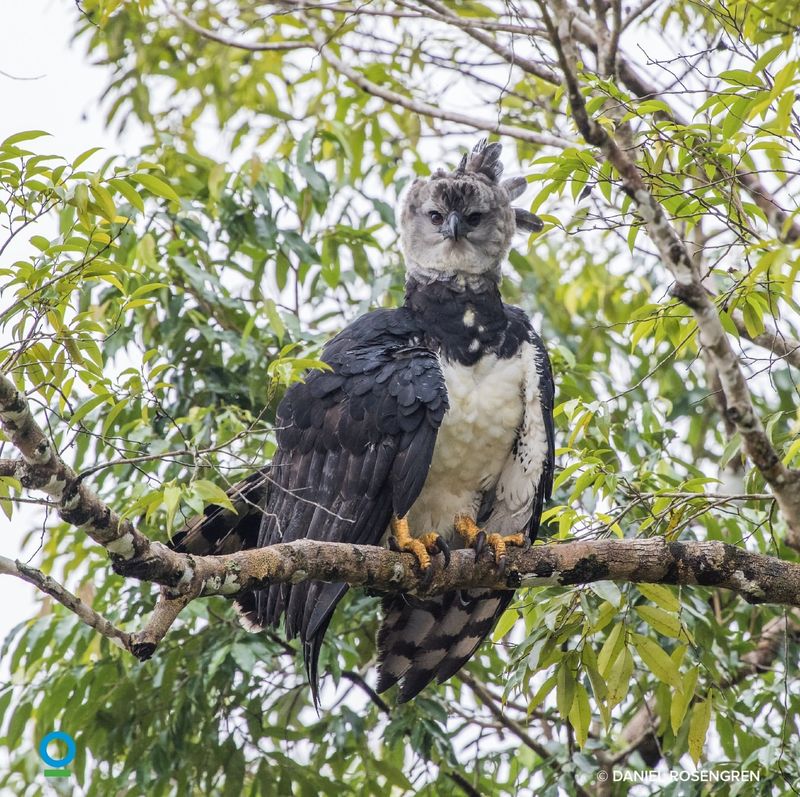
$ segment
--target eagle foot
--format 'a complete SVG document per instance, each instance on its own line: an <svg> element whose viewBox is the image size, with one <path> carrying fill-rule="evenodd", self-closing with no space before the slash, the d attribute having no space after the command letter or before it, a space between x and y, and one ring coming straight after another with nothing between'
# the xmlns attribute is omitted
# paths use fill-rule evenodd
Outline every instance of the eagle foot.
<svg viewBox="0 0 800 797"><path fill-rule="evenodd" d="M456 531L464 540L467 546L472 548L475 552L476 561L486 547L490 548L493 552L495 562L501 575L505 574L507 559L507 546L527 548L530 543L526 534L520 533L508 535L503 535L496 533L488 534L479 528L476 522L468 516L460 515L454 519L454 526Z"/></svg>
<svg viewBox="0 0 800 797"><path fill-rule="evenodd" d="M431 556L439 553L443 554L445 568L450 562L450 551L449 547L442 537L436 532L431 532L416 538L411 535L408 522L405 518L393 518L391 525L392 535L389 539L389 545L392 550L412 553L416 559L422 574L422 587L430 586L434 573Z"/></svg>

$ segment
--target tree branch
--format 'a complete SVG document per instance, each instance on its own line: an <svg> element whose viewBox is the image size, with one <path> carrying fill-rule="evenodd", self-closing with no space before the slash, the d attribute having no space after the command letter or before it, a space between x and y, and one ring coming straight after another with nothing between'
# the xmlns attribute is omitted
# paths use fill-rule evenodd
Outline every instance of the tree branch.
<svg viewBox="0 0 800 797"><path fill-rule="evenodd" d="M784 465L771 443L755 410L741 366L722 324L717 308L703 285L686 247L662 208L645 183L642 175L635 163L606 130L588 114L578 81L577 55L572 37L570 14L561 0L553 2L558 12L558 26L551 18L544 0L538 1L563 73L569 103L579 131L588 143L599 148L620 175L623 189L633 202L665 266L676 280L670 292L692 310L698 328L700 341L714 362L725 398L728 417L742 437L745 452L773 490L788 527L787 543L800 550L800 471L791 470Z"/></svg>
<svg viewBox="0 0 800 797"><path fill-rule="evenodd" d="M34 420L26 400L9 379L0 374L0 422L23 457L14 472L26 488L43 490L55 499L60 516L67 522L80 527L109 553L114 571L121 575L166 586L149 621L127 648L144 659L151 654L185 605L199 596L220 595L231 596L281 582L295 583L308 579L370 587L378 591L432 595L460 588L514 589L526 586L566 587L604 580L704 586L730 589L752 603L776 603L800 607L800 566L719 542L667 542L664 538L580 541L536 546L530 549L509 551L506 569L501 573L489 554L476 560L473 550L455 550L447 569L438 567L429 583L421 578L414 557L378 547L302 540L220 556L201 557L178 553L149 539L105 504L60 457Z"/></svg>
<svg viewBox="0 0 800 797"><path fill-rule="evenodd" d="M82 622L96 630L122 649L131 651L131 639L128 634L118 629L108 620L86 604L78 597L41 571L24 563L0 555L0 575L11 575L33 585L40 591L50 596L63 605L77 616Z"/></svg>
<svg viewBox="0 0 800 797"><path fill-rule="evenodd" d="M470 37L482 44L503 59L512 66L518 66L521 70L546 82L557 85L560 81L558 75L545 65L524 57L500 43L492 36L480 29L481 25L462 25L462 19L456 14L451 12L446 5L435 0L417 0L437 15L434 19L462 28ZM527 31L528 35L534 31Z"/></svg>
<svg viewBox="0 0 800 797"><path fill-rule="evenodd" d="M171 3L167 2L166 7L179 21L191 30L202 37L229 47L255 52L268 51L289 51L314 47L312 42L304 41L256 42L251 43L230 38L205 28L201 26L175 8Z"/></svg>
<svg viewBox="0 0 800 797"><path fill-rule="evenodd" d="M380 98L392 104L421 115L461 124L474 129L490 132L531 143L562 149L574 145L572 141L556 136L531 131L490 120L446 110L422 101L415 100L374 83L333 54L329 40L307 19L310 32L320 54L339 72L345 76L359 88L369 94Z"/></svg>

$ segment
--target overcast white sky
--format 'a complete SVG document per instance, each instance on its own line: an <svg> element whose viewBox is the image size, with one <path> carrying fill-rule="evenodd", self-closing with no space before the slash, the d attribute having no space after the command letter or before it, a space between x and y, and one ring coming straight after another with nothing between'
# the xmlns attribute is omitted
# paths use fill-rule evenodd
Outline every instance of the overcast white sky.
<svg viewBox="0 0 800 797"><path fill-rule="evenodd" d="M78 13L73 0L0 0L0 140L23 130L40 129L52 133L52 138L32 142L32 147L72 157L93 146L105 146L109 152L130 152L135 144L129 139L118 142L112 132L105 130L97 100L106 82L102 68L92 67L81 43L70 43ZM35 590L23 582L10 577L0 577L0 640L21 620L31 616ZM20 510L11 522L0 512L0 555L19 558L21 540L26 531L41 522L37 514ZM9 247L3 259L12 263L25 247L30 235L26 235L16 249ZM9 302L9 297L0 294L0 309ZM0 331L0 343L5 341Z"/></svg>

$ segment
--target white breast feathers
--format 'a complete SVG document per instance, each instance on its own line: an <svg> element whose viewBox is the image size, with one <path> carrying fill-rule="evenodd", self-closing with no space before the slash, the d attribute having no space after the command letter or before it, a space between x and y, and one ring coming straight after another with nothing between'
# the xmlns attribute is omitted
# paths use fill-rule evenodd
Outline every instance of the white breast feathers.
<svg viewBox="0 0 800 797"><path fill-rule="evenodd" d="M487 355L471 366L443 361L442 366L449 402L449 408L438 434L429 474L421 494L409 512L409 524L416 535L436 530L449 541L453 541L453 519L458 514L468 514L475 518L484 493L500 488L499 482L513 460L514 445L526 421L526 403L538 401L538 379L532 346L526 342L512 359L500 359L494 355Z"/></svg>

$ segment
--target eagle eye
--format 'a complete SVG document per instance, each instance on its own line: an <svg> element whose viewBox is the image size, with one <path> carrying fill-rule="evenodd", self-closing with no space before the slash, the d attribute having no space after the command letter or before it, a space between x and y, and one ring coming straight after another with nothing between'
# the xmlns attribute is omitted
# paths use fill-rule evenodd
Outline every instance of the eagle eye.
<svg viewBox="0 0 800 797"><path fill-rule="evenodd" d="M477 226L480 222L482 218L482 214L476 212L471 214L467 217L467 221L472 227Z"/></svg>
<svg viewBox="0 0 800 797"><path fill-rule="evenodd" d="M429 215L431 221L434 225L439 226L444 222L444 218L441 213L435 211L431 211Z"/></svg>

